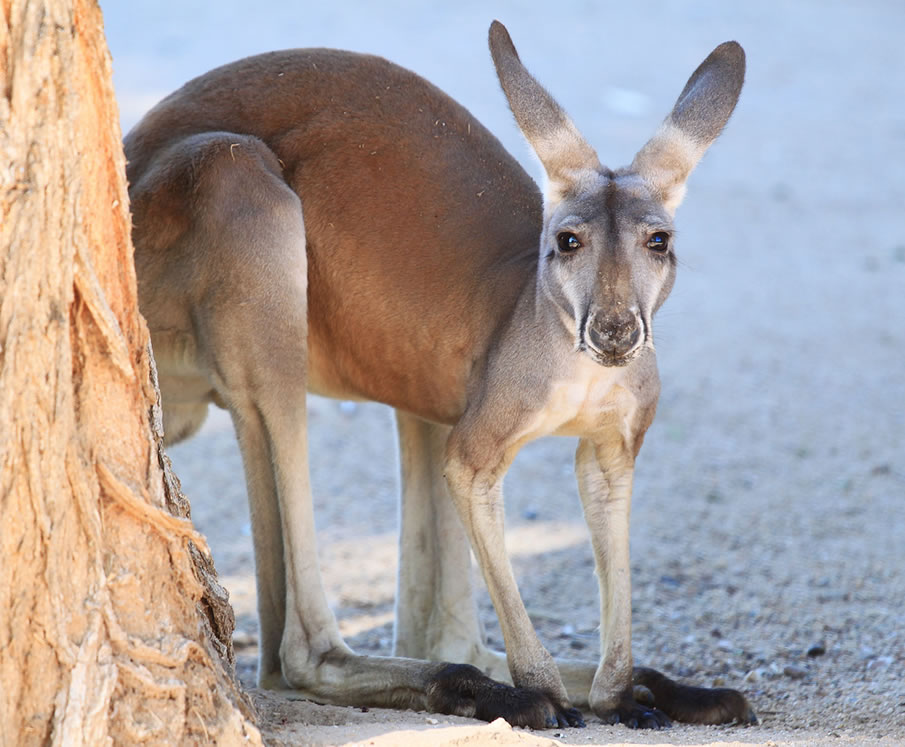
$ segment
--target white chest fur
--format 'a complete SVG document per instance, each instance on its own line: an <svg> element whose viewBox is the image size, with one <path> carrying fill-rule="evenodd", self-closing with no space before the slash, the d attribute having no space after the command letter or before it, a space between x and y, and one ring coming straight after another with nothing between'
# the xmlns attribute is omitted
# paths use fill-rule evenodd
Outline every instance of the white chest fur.
<svg viewBox="0 0 905 747"><path fill-rule="evenodd" d="M569 436L587 436L616 421L631 421L639 404L632 387L626 384L634 377L637 361L625 367L603 367L584 355L575 355L575 361L568 377L553 382L544 406L532 417L525 431L525 441L551 434Z"/></svg>

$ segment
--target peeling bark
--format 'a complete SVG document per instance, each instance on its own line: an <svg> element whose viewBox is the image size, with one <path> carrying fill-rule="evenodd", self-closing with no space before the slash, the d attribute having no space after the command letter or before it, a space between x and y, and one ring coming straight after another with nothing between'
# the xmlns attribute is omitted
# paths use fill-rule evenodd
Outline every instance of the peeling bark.
<svg viewBox="0 0 905 747"><path fill-rule="evenodd" d="M234 680L231 638L234 621L203 538L192 528L187 503L163 453L156 381L147 329L138 311L122 148L101 13L94 0L0 0L0 518L0 736L17 744L192 743L260 743L251 707Z"/></svg>

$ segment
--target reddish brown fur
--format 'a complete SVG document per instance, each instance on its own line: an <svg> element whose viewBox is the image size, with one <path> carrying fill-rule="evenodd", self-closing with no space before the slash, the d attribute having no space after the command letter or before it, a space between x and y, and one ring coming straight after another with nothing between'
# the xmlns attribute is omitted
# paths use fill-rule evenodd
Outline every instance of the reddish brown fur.
<svg viewBox="0 0 905 747"><path fill-rule="evenodd" d="M462 414L467 380L474 364L484 353L449 313L467 313L478 326L495 326L510 313L525 283L533 282L540 225L540 195L534 182L489 132L462 107L421 78L380 58L325 49L274 53L232 63L191 82L156 106L126 138L130 179L139 209L150 194L168 194L168 201L141 221L156 225L181 225L185 219L175 204L184 184L158 184L149 158L188 135L210 131L255 133L281 161L285 182L303 196L309 270L308 326L312 389L336 396L377 400L450 425ZM350 295L344 291L349 271L364 281L363 292ZM417 352L434 348L442 343L442 356L420 356ZM329 99L304 96L307 90L330 91ZM381 288L379 304L366 291L367 287ZM447 202L450 193L463 196L466 204ZM403 128L399 126L398 111L410 112ZM145 249L139 223L136 244Z"/></svg>

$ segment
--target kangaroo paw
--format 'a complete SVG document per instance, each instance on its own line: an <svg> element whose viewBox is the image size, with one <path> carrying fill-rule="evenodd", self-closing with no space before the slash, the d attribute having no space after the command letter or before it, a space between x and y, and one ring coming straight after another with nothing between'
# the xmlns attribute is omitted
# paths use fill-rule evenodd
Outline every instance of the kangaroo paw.
<svg viewBox="0 0 905 747"><path fill-rule="evenodd" d="M596 712L604 723L614 725L620 723L630 728L637 729L652 729L657 730L670 727L671 722L667 715L662 711L649 705L637 703L633 698L628 698L614 709Z"/></svg>
<svg viewBox="0 0 905 747"><path fill-rule="evenodd" d="M489 722L501 717L512 725L538 729L585 725L580 712L568 705L558 706L545 694L536 690L515 687L492 680L475 667L464 664L445 664L431 676L427 688L427 708L436 712L477 718Z"/></svg>
<svg viewBox="0 0 905 747"><path fill-rule="evenodd" d="M633 682L636 688L642 686L650 691L657 706L674 720L686 723L709 724L720 724L733 722L741 724L757 724L757 717L744 695L735 690L726 688L703 688L681 684L652 669L637 667L633 669Z"/></svg>
<svg viewBox="0 0 905 747"><path fill-rule="evenodd" d="M578 709L571 707L566 708L556 708L556 722L555 726L562 728L571 727L584 728L586 725L581 713Z"/></svg>

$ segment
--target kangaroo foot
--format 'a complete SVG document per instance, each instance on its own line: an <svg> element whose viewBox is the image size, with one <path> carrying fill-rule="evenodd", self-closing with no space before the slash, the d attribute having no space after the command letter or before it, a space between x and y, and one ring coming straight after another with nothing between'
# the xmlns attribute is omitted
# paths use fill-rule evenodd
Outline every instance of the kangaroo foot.
<svg viewBox="0 0 905 747"><path fill-rule="evenodd" d="M719 724L735 722L741 724L757 724L757 717L744 695L735 690L726 688L703 688L681 684L652 669L637 667L633 671L633 682L636 688L649 690L657 707L673 719L680 722L702 724Z"/></svg>
<svg viewBox="0 0 905 747"><path fill-rule="evenodd" d="M434 712L472 717L488 721L501 717L514 726L530 727L534 729L574 727L585 727L581 713L567 704L558 706L545 694L536 690L515 687L492 680L475 667L463 664L444 664L431 678L427 686L428 708Z"/></svg>

